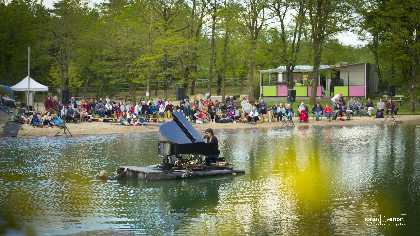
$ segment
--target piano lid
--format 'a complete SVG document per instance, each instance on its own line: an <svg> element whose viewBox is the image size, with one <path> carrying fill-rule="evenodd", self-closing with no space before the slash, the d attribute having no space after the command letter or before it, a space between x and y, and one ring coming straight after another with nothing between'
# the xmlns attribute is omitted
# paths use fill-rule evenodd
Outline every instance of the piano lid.
<svg viewBox="0 0 420 236"><path fill-rule="evenodd" d="M173 120L169 122L165 123L161 125L159 130L163 137L169 141L179 144L197 143L204 142L203 138L197 130L195 130L193 126L187 121L182 113L178 112L173 112Z"/></svg>

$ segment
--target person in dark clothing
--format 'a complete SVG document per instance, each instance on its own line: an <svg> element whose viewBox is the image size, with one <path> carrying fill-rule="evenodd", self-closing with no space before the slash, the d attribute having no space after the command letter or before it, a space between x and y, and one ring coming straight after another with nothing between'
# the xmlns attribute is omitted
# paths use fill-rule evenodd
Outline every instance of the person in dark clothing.
<svg viewBox="0 0 420 236"><path fill-rule="evenodd" d="M388 116L389 112L390 114L394 114L395 109L395 105L391 98L389 98L386 104L386 108L387 108L386 113Z"/></svg>
<svg viewBox="0 0 420 236"><path fill-rule="evenodd" d="M165 112L168 118L172 118L173 109L173 105L171 101L168 101L168 103L165 108Z"/></svg>
<svg viewBox="0 0 420 236"><path fill-rule="evenodd" d="M372 113L372 112L374 109L374 104L373 102L369 97L366 105L366 109L368 113L369 117L371 117Z"/></svg>
<svg viewBox="0 0 420 236"><path fill-rule="evenodd" d="M212 143L214 145L215 151L216 149L218 153L219 152L218 145L218 140L214 135L214 131L210 128L209 128L205 130L205 134L204 138L207 144L208 143ZM208 155L206 159L206 164L209 165L211 164L209 163L215 163L218 156L218 154L214 154L216 155Z"/></svg>
<svg viewBox="0 0 420 236"><path fill-rule="evenodd" d="M210 122L215 122L216 114L216 110L213 104L209 109L208 112L210 116Z"/></svg>
<svg viewBox="0 0 420 236"><path fill-rule="evenodd" d="M212 143L214 144L216 149L218 150L218 140L214 135L214 131L210 128L209 128L205 130L205 135L204 137L207 143Z"/></svg>
<svg viewBox="0 0 420 236"><path fill-rule="evenodd" d="M76 114L76 113L71 104L69 104L68 107L66 114L65 120L67 121L65 122L75 122L77 121Z"/></svg>
<svg viewBox="0 0 420 236"><path fill-rule="evenodd" d="M333 120L335 120L339 117L338 116L342 117L342 114L341 109L339 104L337 103L335 107L333 109Z"/></svg>
<svg viewBox="0 0 420 236"><path fill-rule="evenodd" d="M30 124L34 127L41 127L41 124L40 119L37 113L35 112L37 111L33 111L33 113L32 117L31 122Z"/></svg>
<svg viewBox="0 0 420 236"><path fill-rule="evenodd" d="M51 98L51 96L48 96L44 103L44 106L46 110L50 111L54 110L54 106L53 102Z"/></svg>
<svg viewBox="0 0 420 236"><path fill-rule="evenodd" d="M315 114L316 120L318 121L322 114L324 109L323 108L320 104L321 103L317 103L312 109L312 113Z"/></svg>
<svg viewBox="0 0 420 236"><path fill-rule="evenodd" d="M291 121L292 120L294 115L294 111L290 104L286 104L285 111L286 116L287 114L287 120Z"/></svg>

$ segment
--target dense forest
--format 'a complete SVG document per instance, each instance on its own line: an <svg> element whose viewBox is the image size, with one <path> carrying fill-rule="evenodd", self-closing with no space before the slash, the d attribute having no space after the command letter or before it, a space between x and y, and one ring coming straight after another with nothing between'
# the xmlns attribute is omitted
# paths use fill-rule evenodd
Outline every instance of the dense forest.
<svg viewBox="0 0 420 236"><path fill-rule="evenodd" d="M69 89L80 95L94 92L98 95L111 94L124 90L132 94L149 92L152 96L159 89L163 90L165 96L176 88L181 87L190 95L202 91L225 96L227 87L232 85L232 81L251 97L258 95L258 70L274 68L284 64L291 73L295 65L304 64L313 65L316 74L320 64L327 64L369 62L377 65L382 88L392 83L410 98L410 108L414 111L416 98L419 92L418 77L420 38L419 34L420 16L418 0L350 0L346 1L336 0L111 0L94 6L85 1L75 0L62 0L55 3L53 9L47 9L40 1L28 0L0 0L0 84L14 85L27 75L27 48L31 47L31 77L55 89ZM344 46L337 38L338 33L347 31L355 32L366 42L365 46Z"/></svg>

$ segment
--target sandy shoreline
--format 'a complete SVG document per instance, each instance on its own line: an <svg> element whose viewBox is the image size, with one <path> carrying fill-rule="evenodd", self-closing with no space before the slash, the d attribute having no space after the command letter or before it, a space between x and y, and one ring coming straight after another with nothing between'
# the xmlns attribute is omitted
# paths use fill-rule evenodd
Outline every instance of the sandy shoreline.
<svg viewBox="0 0 420 236"><path fill-rule="evenodd" d="M122 134L131 133L158 132L160 124L154 123L144 126L122 126L113 123L99 122L87 122L83 123L68 123L67 125L73 136L86 135ZM329 122L325 119L320 121L316 121L310 118L309 123L299 123L296 118L294 122L297 127L305 126L342 126L365 125L380 125L384 119L378 119L371 117L355 117L349 121L340 121L338 120ZM261 123L254 125L246 123L230 123L224 124L220 123L192 124L196 129L202 131L208 128L212 128L216 130L247 129L272 128L280 128L283 124L283 122L265 122ZM18 137L54 136L59 131L58 128L34 128L29 125L23 124L18 133ZM396 116L397 124L411 124L420 125L420 115L403 115L399 116ZM386 125L395 125L394 121L389 118L385 122ZM4 122L0 126L0 130L3 130ZM291 126L289 123L287 126Z"/></svg>

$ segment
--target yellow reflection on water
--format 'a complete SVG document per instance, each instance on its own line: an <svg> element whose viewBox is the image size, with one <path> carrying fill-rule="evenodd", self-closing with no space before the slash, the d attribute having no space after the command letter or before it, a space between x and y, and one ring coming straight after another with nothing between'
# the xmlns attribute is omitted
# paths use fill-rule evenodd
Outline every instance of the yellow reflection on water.
<svg viewBox="0 0 420 236"><path fill-rule="evenodd" d="M331 194L330 179L331 174L324 170L320 163L317 143L308 146L303 140L293 139L285 139L281 144L274 141L270 145L282 147L273 152L265 149L259 151L257 165L251 160L253 172L242 178L250 178L250 180L239 180L230 185L230 189L223 189L219 194L219 203L216 208L217 212L209 215L205 215L206 219L198 219L186 228L193 227L201 234L213 232L218 235L265 234L270 234L274 232L282 232L299 233L303 229L299 229L299 221L309 221L313 214L318 214L326 208L326 203ZM254 232L257 227L259 232Z"/></svg>

